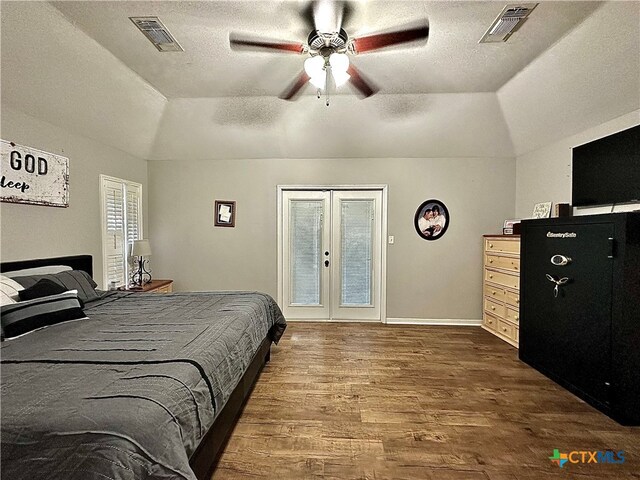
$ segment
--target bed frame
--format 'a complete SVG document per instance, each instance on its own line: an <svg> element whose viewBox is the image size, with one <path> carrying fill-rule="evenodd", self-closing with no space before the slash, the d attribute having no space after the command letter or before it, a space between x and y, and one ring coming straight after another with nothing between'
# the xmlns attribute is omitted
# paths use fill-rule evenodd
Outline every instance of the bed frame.
<svg viewBox="0 0 640 480"><path fill-rule="evenodd" d="M207 432L190 458L190 466L199 480L208 480L213 472L249 396L264 366L270 359L271 331L261 343L250 364L224 406L219 412L213 424ZM53 265L65 265L77 270L83 270L93 276L93 262L91 254L40 259L5 262L0 263L0 271L4 272Z"/></svg>

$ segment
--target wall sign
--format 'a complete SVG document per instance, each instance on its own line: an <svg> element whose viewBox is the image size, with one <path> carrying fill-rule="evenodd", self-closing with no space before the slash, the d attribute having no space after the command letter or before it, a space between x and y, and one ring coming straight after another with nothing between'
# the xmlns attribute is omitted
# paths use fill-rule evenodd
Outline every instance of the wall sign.
<svg viewBox="0 0 640 480"><path fill-rule="evenodd" d="M69 173L68 158L10 142L0 140L0 153L1 157L0 168L0 201L5 202L64 207L69 207L69 191L68 187Z"/></svg>

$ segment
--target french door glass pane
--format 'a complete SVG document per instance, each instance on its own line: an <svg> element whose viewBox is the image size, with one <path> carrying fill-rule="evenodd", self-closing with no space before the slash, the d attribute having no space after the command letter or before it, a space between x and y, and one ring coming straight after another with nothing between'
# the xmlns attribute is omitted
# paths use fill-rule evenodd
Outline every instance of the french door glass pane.
<svg viewBox="0 0 640 480"><path fill-rule="evenodd" d="M291 200L290 205L290 257L291 303L298 305L320 305L321 285L321 266L323 200Z"/></svg>
<svg viewBox="0 0 640 480"><path fill-rule="evenodd" d="M374 218L374 200L342 200L340 212L341 218L341 305L351 306L372 305L372 262Z"/></svg>

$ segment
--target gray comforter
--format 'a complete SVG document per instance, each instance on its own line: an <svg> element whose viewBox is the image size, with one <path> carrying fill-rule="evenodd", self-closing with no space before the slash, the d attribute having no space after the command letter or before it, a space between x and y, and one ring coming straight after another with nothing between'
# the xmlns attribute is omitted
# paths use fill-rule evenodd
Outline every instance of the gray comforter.
<svg viewBox="0 0 640 480"><path fill-rule="evenodd" d="M284 318L272 298L263 293L179 293L170 295L113 293L86 306L87 319L58 324L2 343L1 476L8 479L86 480L93 479L195 479L188 460L249 364L263 339L269 334L276 343L285 329Z"/></svg>

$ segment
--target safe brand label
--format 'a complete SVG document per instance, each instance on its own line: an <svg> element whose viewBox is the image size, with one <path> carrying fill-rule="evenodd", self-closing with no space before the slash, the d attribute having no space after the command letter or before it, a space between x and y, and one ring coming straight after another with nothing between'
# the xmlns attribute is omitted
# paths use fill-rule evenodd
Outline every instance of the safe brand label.
<svg viewBox="0 0 640 480"><path fill-rule="evenodd" d="M546 236L549 238L576 238L577 234L574 232L555 233L549 231Z"/></svg>

